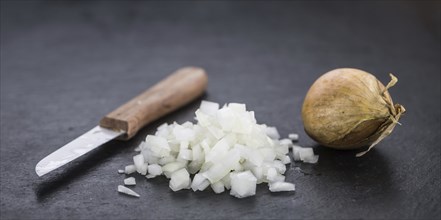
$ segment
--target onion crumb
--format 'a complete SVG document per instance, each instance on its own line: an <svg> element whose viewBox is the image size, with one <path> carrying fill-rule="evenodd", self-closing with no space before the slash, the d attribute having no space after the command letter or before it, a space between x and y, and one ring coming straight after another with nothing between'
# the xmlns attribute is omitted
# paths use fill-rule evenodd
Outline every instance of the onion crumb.
<svg viewBox="0 0 441 220"><path fill-rule="evenodd" d="M124 179L124 185L136 185L136 181L134 177L131 177Z"/></svg>
<svg viewBox="0 0 441 220"><path fill-rule="evenodd" d="M122 185L118 185L118 192L128 195L136 197L140 197L140 195L132 190Z"/></svg>

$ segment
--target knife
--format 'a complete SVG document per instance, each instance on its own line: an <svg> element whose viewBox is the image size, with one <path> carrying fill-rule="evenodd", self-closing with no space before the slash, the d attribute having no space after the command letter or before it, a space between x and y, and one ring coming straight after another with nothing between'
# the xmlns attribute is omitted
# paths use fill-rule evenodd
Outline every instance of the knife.
<svg viewBox="0 0 441 220"><path fill-rule="evenodd" d="M202 68L194 67L185 67L177 70L169 76L108 114L99 121L99 125L70 142L42 159L36 166L35 170L38 176L42 176L62 166L113 139L128 140L134 136L140 129L149 123L173 111L195 99L203 93L207 86L207 76L205 72Z"/></svg>

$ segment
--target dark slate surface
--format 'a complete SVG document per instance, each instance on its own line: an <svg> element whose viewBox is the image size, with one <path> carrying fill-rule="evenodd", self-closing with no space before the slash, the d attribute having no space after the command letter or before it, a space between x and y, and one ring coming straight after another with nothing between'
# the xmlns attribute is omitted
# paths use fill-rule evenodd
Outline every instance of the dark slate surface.
<svg viewBox="0 0 441 220"><path fill-rule="evenodd" d="M136 1L128 2L75 1L69 2L47 1L1 1L1 219L139 219L144 218L217 219L284 219L288 218L329 219L353 218L358 219L418 219L440 218L440 2L434 2L327 2L177 2L169 3ZM200 100L152 124L129 142L111 142L63 168L41 178L35 174L34 167L40 159L94 126L103 115L153 84L175 69L187 65L197 65L205 68L209 76L209 87L204 99L219 102L242 102L255 112L259 122L277 126L283 137L292 132L300 133L300 145L314 148L321 157L317 165L290 165L286 174L287 180L296 184L297 192L271 194L265 185L259 185L255 197L239 200L224 193L216 196L210 191L194 193L190 191L171 192L165 177L149 181L136 175L138 183L134 188L142 197L137 199L118 194L116 188L124 179L115 172L131 162L134 147L161 123L191 120ZM404 105L408 111L393 134L364 157L355 159L354 152L334 151L318 146L304 133L300 116L301 105L309 85L323 73L338 67L356 67L372 72L386 84L388 80L387 72L394 72L401 81L390 91L394 100ZM310 174L301 173L296 166Z"/></svg>

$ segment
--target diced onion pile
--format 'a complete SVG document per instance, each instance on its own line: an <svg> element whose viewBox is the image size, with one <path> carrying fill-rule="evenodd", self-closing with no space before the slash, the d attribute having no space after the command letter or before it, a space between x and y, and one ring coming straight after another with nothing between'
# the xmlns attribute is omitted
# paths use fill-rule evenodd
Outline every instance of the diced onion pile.
<svg viewBox="0 0 441 220"><path fill-rule="evenodd" d="M276 127L269 127L263 124L257 124L253 111L247 111L245 104L231 103L220 108L218 103L202 101L200 108L195 112L197 124L186 122L182 124L164 124L158 127L155 135L148 135L139 147L140 154L133 157L134 164L125 167L124 171L127 175L136 172L145 175L148 179L163 175L170 179L169 186L173 191L188 189L195 191L203 191L210 186L215 193L222 193L226 189L230 190L230 195L240 198L255 195L256 185L263 182L268 183L270 192L295 191L295 185L285 181L286 164L290 164L289 148L293 147L293 155L295 160L311 163L317 163L318 156L313 153L312 148L303 148L293 145L292 140L297 140L299 135L291 134L289 139L281 139Z"/></svg>

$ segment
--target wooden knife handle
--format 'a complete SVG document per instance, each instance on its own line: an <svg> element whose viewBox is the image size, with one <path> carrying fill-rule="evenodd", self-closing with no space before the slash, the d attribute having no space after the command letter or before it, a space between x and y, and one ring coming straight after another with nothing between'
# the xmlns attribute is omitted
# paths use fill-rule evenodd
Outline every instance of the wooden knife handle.
<svg viewBox="0 0 441 220"><path fill-rule="evenodd" d="M206 88L208 79L204 70L196 67L184 67L176 71L169 76L134 98L102 118L98 124L102 127L114 130L122 130L127 133L118 139L127 140L134 136L145 125L186 104L193 100L202 94Z"/></svg>

